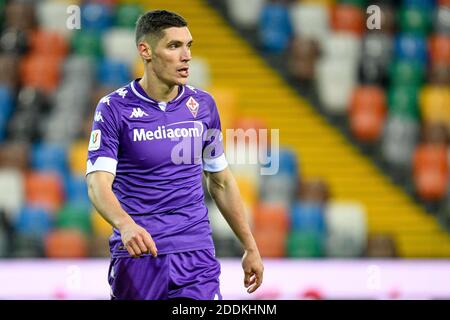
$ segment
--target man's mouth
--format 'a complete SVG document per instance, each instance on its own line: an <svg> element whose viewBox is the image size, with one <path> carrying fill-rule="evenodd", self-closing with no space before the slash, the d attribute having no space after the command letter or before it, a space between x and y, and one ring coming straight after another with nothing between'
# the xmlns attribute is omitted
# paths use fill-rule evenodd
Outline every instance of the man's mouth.
<svg viewBox="0 0 450 320"><path fill-rule="evenodd" d="M185 67L177 69L177 72L181 74L183 77L187 77L189 74L189 67Z"/></svg>

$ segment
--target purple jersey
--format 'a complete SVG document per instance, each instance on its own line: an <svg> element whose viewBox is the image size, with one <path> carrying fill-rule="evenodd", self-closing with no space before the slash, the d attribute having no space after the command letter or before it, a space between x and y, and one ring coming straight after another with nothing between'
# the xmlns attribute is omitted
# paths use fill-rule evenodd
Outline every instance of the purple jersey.
<svg viewBox="0 0 450 320"><path fill-rule="evenodd" d="M219 115L214 100L208 93L189 86L179 86L178 96L168 103L152 100L140 86L137 79L101 99L96 109L89 147L87 166L87 174L96 171L108 171L115 175L112 189L122 207L136 222L147 230L153 238L160 254L214 248L202 184L202 170L217 172L226 168L227 164L223 150L221 130ZM123 246L118 230L114 229L110 241L111 253L112 257L130 256ZM208 135L212 130L214 135Z"/></svg>

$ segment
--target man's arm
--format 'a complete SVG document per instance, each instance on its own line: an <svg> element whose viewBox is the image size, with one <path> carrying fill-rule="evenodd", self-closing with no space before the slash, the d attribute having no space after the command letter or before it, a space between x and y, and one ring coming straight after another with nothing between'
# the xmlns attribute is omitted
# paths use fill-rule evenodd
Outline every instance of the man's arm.
<svg viewBox="0 0 450 320"><path fill-rule="evenodd" d="M112 184L114 180L114 175L105 171L96 171L88 174L87 178L88 192L89 197L94 206L104 219L120 232L123 244L132 257L137 257L144 253L150 252L153 256L157 256L157 249L153 240L149 233L143 228L135 223L133 219L123 210L117 198L112 191Z"/></svg>
<svg viewBox="0 0 450 320"><path fill-rule="evenodd" d="M208 190L225 219L242 244L245 251L242 262L242 266L245 274L244 280L244 284L248 292L252 293L261 285L263 278L263 272L264 268L262 262L258 249L245 216L244 206L242 202L237 184L228 167L219 172L206 172Z"/></svg>

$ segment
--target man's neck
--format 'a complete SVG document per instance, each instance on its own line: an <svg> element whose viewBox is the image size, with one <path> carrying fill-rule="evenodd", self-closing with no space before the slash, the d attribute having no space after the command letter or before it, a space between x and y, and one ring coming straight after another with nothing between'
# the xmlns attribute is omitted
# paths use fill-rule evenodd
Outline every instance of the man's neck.
<svg viewBox="0 0 450 320"><path fill-rule="evenodd" d="M178 92L178 87L179 86L175 85L171 87L157 80L156 79L152 81L145 73L144 75L139 81L139 83L142 88L147 94L151 98L157 101L164 102L168 102L172 100L177 96Z"/></svg>

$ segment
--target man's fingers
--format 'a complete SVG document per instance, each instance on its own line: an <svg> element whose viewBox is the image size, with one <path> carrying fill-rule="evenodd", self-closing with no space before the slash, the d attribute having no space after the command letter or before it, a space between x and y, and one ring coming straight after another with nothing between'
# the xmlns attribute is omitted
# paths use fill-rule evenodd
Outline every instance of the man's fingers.
<svg viewBox="0 0 450 320"><path fill-rule="evenodd" d="M133 249L130 245L126 245L126 248L128 252L131 256L136 257L136 254Z"/></svg>
<svg viewBox="0 0 450 320"><path fill-rule="evenodd" d="M127 246L127 247L131 247L134 253L134 257L139 257L141 254L141 250L140 250L138 245L133 241L130 241Z"/></svg>
<svg viewBox="0 0 450 320"><path fill-rule="evenodd" d="M255 276L252 280L252 285L247 291L248 293L252 293L258 289L261 286L262 282L262 278Z"/></svg>
<svg viewBox="0 0 450 320"><path fill-rule="evenodd" d="M249 272L245 272L244 281L244 285L246 288L250 285L250 281L251 273Z"/></svg>
<svg viewBox="0 0 450 320"><path fill-rule="evenodd" d="M146 246L149 250L149 251L155 258L157 255L157 249L155 244L150 235L148 235L143 237L143 240L146 245Z"/></svg>
<svg viewBox="0 0 450 320"><path fill-rule="evenodd" d="M148 247L145 244L142 238L143 237L138 236L136 240L136 242L139 248L142 253L148 253L149 251Z"/></svg>

